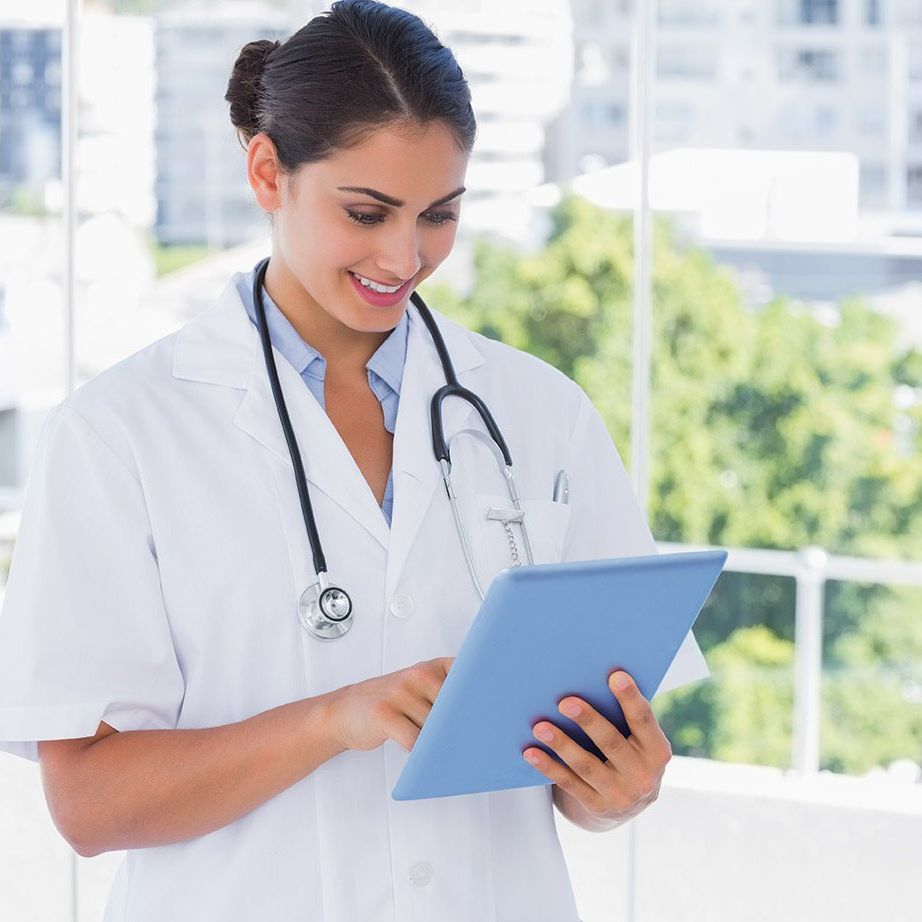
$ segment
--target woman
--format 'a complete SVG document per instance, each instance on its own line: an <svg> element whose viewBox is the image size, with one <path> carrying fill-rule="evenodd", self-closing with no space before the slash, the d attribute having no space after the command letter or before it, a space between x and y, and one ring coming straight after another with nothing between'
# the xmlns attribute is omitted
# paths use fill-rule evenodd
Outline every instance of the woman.
<svg viewBox="0 0 922 922"><path fill-rule="evenodd" d="M62 403L45 426L31 473L0 631L0 744L40 763L48 802L56 826L82 856L127 849L107 910L106 920L324 920L576 920L576 909L553 823L553 805L588 829L611 828L655 798L670 747L635 685L610 683L635 729L628 741L584 703L577 719L611 758L601 763L545 722L562 765L536 746L525 751L553 784L465 797L396 803L389 795L479 603L430 441L429 401L445 379L433 339L408 296L448 256L454 241L475 125L467 85L452 55L416 16L369 0L342 0L283 43L253 42L241 51L228 85L231 118L247 147L247 176L259 206L273 217L269 264L233 276L218 302L180 330L99 375ZM460 382L482 396L513 452L535 563L654 552L654 546L603 423L581 390L556 370L527 355L471 333L434 314ZM507 565L519 527L488 519L485 510L509 500L492 452L474 435L485 428L469 404L455 397L444 404L444 425L481 585ZM304 464L307 488L333 582L351 596L350 628L332 643L314 637L298 599L318 579L290 452L276 404L261 329L271 336L273 362ZM704 674L692 637L680 655L686 678ZM570 503L554 502L552 488L561 469L569 475Z"/></svg>

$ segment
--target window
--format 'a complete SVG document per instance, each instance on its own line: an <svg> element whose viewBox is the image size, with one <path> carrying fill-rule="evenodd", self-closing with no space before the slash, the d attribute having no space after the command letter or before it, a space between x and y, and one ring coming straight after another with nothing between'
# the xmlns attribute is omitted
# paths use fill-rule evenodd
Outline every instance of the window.
<svg viewBox="0 0 922 922"><path fill-rule="evenodd" d="M909 81L916 83L922 82L922 44L916 42L909 44L908 51L908 59Z"/></svg>
<svg viewBox="0 0 922 922"><path fill-rule="evenodd" d="M919 144L922 140L922 109L917 108L910 111L909 116L908 129L909 139L910 143Z"/></svg>
<svg viewBox="0 0 922 922"><path fill-rule="evenodd" d="M839 0L780 0L778 20L783 25L837 25L839 21Z"/></svg>
<svg viewBox="0 0 922 922"><path fill-rule="evenodd" d="M838 24L839 15L838 0L800 0L800 21L804 24Z"/></svg>
<svg viewBox="0 0 922 922"><path fill-rule="evenodd" d="M657 17L660 25L670 27L692 27L715 26L720 24L721 14L717 5L703 0L690 4L687 0L659 0L657 7Z"/></svg>
<svg viewBox="0 0 922 922"><path fill-rule="evenodd" d="M717 77L718 57L716 48L704 46L672 45L660 47L657 55L656 70L658 78L676 78L688 80L711 80Z"/></svg>
<svg viewBox="0 0 922 922"><path fill-rule="evenodd" d="M877 163L866 163L861 165L859 184L861 201L865 206L882 207L886 204L887 197L888 171L885 165Z"/></svg>
<svg viewBox="0 0 922 922"><path fill-rule="evenodd" d="M782 82L833 82L841 79L839 54L831 49L781 49L779 56L779 77Z"/></svg>
<svg viewBox="0 0 922 922"><path fill-rule="evenodd" d="M838 113L835 107L827 105L821 105L816 108L814 124L819 138L828 140L836 132L838 125Z"/></svg>
<svg viewBox="0 0 922 922"><path fill-rule="evenodd" d="M886 143L885 135L887 122L886 117L887 113L883 108L877 105L860 108L856 115L856 129L863 137L876 139L881 143Z"/></svg>
<svg viewBox="0 0 922 922"><path fill-rule="evenodd" d="M907 167L906 180L906 196L908 204L917 207L922 205L922 165L918 164L914 164Z"/></svg>
<svg viewBox="0 0 922 922"><path fill-rule="evenodd" d="M854 60L861 75L877 79L884 79L887 74L888 57L887 48L881 45L876 44L857 48Z"/></svg>

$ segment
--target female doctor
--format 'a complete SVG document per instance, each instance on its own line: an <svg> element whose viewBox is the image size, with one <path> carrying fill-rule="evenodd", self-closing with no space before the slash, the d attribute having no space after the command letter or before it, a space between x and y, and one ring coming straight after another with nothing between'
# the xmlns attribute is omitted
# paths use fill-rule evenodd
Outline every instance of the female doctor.
<svg viewBox="0 0 922 922"><path fill-rule="evenodd" d="M39 762L48 804L57 828L81 856L126 849L107 908L106 922L273 920L277 922L472 922L576 922L576 907L555 829L552 804L585 829L606 830L639 812L655 798L671 750L647 702L624 672L609 678L634 733L626 740L587 703L565 698L560 704L609 757L600 762L549 721L537 723L530 755L548 785L452 798L397 803L389 795L472 619L493 574L525 557L522 525L487 517L511 500L481 413L459 396L444 400L442 423L471 556L467 558L432 445L429 401L447 379L434 339L409 295L448 256L455 239L475 126L467 84L452 54L415 15L368 0L341 0L282 43L253 41L240 52L228 85L231 118L246 146L247 176L258 206L273 217L269 263L232 276L218 302L180 329L94 378L56 408L44 428L31 473L0 628L0 746ZM474 334L432 311L459 384L483 398L511 453L534 563L652 553L654 545L602 420L577 384L532 356ZM326 624L349 615L347 630L318 637L317 595L338 587ZM691 634L671 669L687 680L706 673ZM319 578L299 487L307 492L328 573ZM273 365L306 478L286 437L269 365ZM560 470L569 478L569 503L553 490Z"/></svg>

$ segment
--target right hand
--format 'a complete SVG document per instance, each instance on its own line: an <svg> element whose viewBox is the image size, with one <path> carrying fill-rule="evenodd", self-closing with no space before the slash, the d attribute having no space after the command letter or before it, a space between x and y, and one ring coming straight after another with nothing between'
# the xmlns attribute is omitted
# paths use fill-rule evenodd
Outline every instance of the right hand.
<svg viewBox="0 0 922 922"><path fill-rule="evenodd" d="M411 750L455 657L439 657L404 669L340 688L330 693L333 730L338 741L344 748L365 751L377 748L387 739L392 739L407 751Z"/></svg>

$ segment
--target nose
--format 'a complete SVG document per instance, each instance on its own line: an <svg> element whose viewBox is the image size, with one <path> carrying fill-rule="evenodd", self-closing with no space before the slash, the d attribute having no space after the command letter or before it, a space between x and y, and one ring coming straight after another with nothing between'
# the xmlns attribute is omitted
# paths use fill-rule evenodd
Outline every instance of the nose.
<svg viewBox="0 0 922 922"><path fill-rule="evenodd" d="M423 264L420 249L419 233L415 227L408 230L399 226L399 222L394 222L394 227L376 261L378 267L382 273L390 277L404 281L418 273Z"/></svg>

